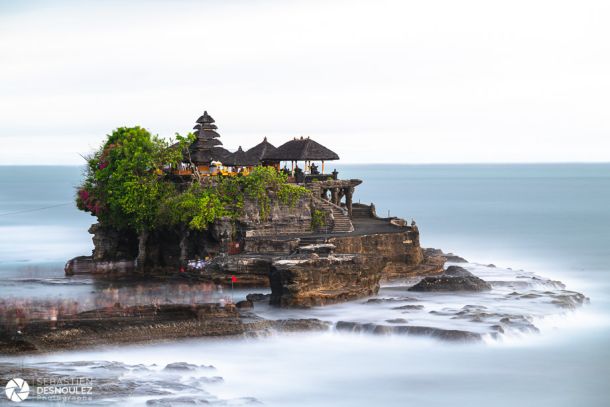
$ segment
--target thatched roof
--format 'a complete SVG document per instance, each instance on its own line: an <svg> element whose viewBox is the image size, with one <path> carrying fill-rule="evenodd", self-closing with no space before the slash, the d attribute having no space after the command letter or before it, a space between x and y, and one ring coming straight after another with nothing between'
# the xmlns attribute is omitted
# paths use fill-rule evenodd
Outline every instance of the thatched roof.
<svg viewBox="0 0 610 407"><path fill-rule="evenodd" d="M215 160L220 161L227 155L231 153L227 149L221 148L222 142L219 140L220 134L216 132L217 126L214 124L215 120L204 110L204 114L197 119L197 123L194 127L194 133L197 137L193 143L189 146L189 151L193 162L200 164L208 164Z"/></svg>
<svg viewBox="0 0 610 407"><path fill-rule="evenodd" d="M204 111L203 115L198 118L196 122L202 125L201 127L213 129L217 129L216 125L214 125L215 121L207 112L208 111Z"/></svg>
<svg viewBox="0 0 610 407"><path fill-rule="evenodd" d="M264 155L263 159L266 160L293 161L323 161L338 160L339 156L334 152L311 139L302 137L298 139L296 138L286 143L279 147L274 151Z"/></svg>
<svg viewBox="0 0 610 407"><path fill-rule="evenodd" d="M190 149L191 151L204 149L222 145L221 141L215 138L206 139L202 138L198 138L191 144Z"/></svg>
<svg viewBox="0 0 610 407"><path fill-rule="evenodd" d="M211 129L201 128L202 129L196 130L193 133L199 138L208 139L215 138L219 138L220 134L216 132L217 131Z"/></svg>
<svg viewBox="0 0 610 407"><path fill-rule="evenodd" d="M258 161L262 161L264 156L271 153L276 152L277 148L267 141L266 136L262 142L246 151L246 154L258 160Z"/></svg>
<svg viewBox="0 0 610 407"><path fill-rule="evenodd" d="M191 157L192 161L197 164L208 164L214 161L218 161L223 162L226 156L231 155L231 152L221 147L214 147L207 149L203 150L191 151Z"/></svg>
<svg viewBox="0 0 610 407"><path fill-rule="evenodd" d="M255 166L259 164L259 159L244 152L240 145L237 151L226 156L221 160L222 164L228 166L237 166L242 167Z"/></svg>

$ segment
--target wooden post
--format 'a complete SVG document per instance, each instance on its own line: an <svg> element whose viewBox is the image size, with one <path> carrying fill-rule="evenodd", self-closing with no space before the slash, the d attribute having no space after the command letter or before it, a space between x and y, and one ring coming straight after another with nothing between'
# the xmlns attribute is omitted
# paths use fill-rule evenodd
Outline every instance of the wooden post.
<svg viewBox="0 0 610 407"><path fill-rule="evenodd" d="M324 174L324 170L325 162L323 159L322 161L321 174Z"/></svg>

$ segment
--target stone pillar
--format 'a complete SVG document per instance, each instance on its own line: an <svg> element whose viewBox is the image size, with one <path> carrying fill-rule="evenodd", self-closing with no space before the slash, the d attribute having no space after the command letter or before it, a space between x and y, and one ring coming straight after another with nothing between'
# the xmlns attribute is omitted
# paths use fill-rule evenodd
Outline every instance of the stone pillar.
<svg viewBox="0 0 610 407"><path fill-rule="evenodd" d="M332 188L331 191L331 202L336 205L339 205L338 196L338 189L336 188Z"/></svg>
<svg viewBox="0 0 610 407"><path fill-rule="evenodd" d="M338 188L338 192L337 205L341 205L340 204L343 198L346 194L347 190L346 188Z"/></svg>
<svg viewBox="0 0 610 407"><path fill-rule="evenodd" d="M354 187L349 186L351 187L346 188L346 206L348 211L348 215L351 220L352 216L352 203L354 188Z"/></svg>

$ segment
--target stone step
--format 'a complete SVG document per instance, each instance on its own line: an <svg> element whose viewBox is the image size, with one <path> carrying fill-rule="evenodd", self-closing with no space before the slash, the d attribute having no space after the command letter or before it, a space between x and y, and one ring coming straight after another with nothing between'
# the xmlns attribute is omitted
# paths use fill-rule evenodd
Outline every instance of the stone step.
<svg viewBox="0 0 610 407"><path fill-rule="evenodd" d="M327 201L323 200L319 200L318 203L326 210L332 212L334 220L333 232L337 232L344 233L353 231L353 225L351 221L347 215L341 209Z"/></svg>

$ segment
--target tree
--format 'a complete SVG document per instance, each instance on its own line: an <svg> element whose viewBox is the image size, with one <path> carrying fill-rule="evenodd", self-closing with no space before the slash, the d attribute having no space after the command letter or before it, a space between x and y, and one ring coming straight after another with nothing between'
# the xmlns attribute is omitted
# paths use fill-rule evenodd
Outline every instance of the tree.
<svg viewBox="0 0 610 407"><path fill-rule="evenodd" d="M230 215L228 208L223 201L217 189L209 187L203 187L198 183L193 183L184 192L167 196L162 205L158 220L159 223L169 226L176 226L180 228L180 262L185 264L187 255L187 241L191 230L206 230L211 223L220 218Z"/></svg>
<svg viewBox="0 0 610 407"><path fill-rule="evenodd" d="M171 147L170 143L156 136L152 136L146 129L139 127L120 127L107 137L107 141L88 160L85 180L78 193L77 200L78 207L95 215L103 222L119 229L132 228L139 234L138 256L137 261L139 267L143 267L146 256L146 244L150 231L156 227L161 204L170 196L176 193L174 184L166 179L164 170L169 166L176 165L182 158L182 149L189 138L185 138L175 147Z"/></svg>
<svg viewBox="0 0 610 407"><path fill-rule="evenodd" d="M181 263L186 262L188 237L191 230L206 230L210 224L223 217L235 219L242 215L245 197L257 201L262 219L268 220L272 196L276 197L284 204L295 205L301 196L310 193L307 189L287 183L287 177L270 167L255 167L248 176L227 177L220 175L201 179L196 171L191 184L176 183L170 174L172 169L185 159L190 161L188 147L194 139L194 135L190 134L184 137L176 134L178 140L176 144L151 135L146 129L139 127L121 127L112 132L102 146L87 159L87 166L83 183L79 188L76 200L79 209L92 213L101 223L119 230L130 230L138 233L138 249L137 264L140 269L144 266L148 238L151 231L161 227L172 228L177 227L180 231Z"/></svg>

